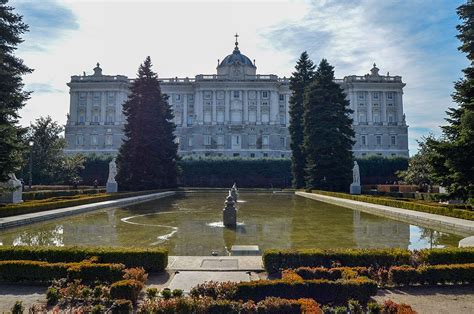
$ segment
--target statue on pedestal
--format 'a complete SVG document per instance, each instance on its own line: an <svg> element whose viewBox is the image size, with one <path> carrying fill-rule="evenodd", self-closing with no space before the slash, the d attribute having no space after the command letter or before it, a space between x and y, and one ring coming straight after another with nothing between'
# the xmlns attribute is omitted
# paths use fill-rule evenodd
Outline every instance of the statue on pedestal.
<svg viewBox="0 0 474 314"><path fill-rule="evenodd" d="M109 193L114 193L118 191L118 185L115 179L115 178L117 174L117 168L115 160L117 160L114 158L109 164L109 174L106 186L106 192Z"/></svg>
<svg viewBox="0 0 474 314"><path fill-rule="evenodd" d="M21 181L17 179L14 173L11 173L8 175L9 179L7 182L1 183L1 187L5 190L0 196L0 203L18 203L23 202L22 197L22 185Z"/></svg>
<svg viewBox="0 0 474 314"><path fill-rule="evenodd" d="M237 183L234 183L230 191L230 194L233 198L234 202L237 202L238 200L238 190L236 184Z"/></svg>
<svg viewBox="0 0 474 314"><path fill-rule="evenodd" d="M354 161L353 172L353 182L350 186L350 194L357 194L357 195L361 194L360 175L360 170L357 161Z"/></svg>
<svg viewBox="0 0 474 314"><path fill-rule="evenodd" d="M235 228L237 224L237 209L235 208L235 204L234 199L231 194L231 191L229 191L229 194L226 199L225 203L225 207L223 210L223 222L224 226L228 227Z"/></svg>

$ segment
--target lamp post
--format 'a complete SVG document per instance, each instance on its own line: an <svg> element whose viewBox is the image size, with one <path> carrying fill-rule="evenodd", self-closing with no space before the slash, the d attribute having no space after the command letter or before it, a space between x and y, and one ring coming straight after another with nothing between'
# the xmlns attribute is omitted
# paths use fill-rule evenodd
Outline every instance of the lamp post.
<svg viewBox="0 0 474 314"><path fill-rule="evenodd" d="M29 165L29 189L31 192L32 186L32 174L33 162L33 158L32 154L33 152L33 148L34 142L33 141L29 141L30 152Z"/></svg>

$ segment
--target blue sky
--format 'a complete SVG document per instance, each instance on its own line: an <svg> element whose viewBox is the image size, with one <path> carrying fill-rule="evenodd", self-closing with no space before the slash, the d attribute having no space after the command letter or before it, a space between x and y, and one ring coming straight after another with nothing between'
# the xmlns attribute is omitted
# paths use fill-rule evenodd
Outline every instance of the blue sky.
<svg viewBox="0 0 474 314"><path fill-rule="evenodd" d="M241 51L257 62L258 72L264 74L273 73L282 76L289 76L300 53L306 50L317 64L324 57L335 67L337 77L366 74L375 61L382 72L401 76L406 84L404 98L405 111L409 125L410 153L416 153L416 139L430 133L439 134L439 125L444 124L445 110L452 105L450 95L453 90L453 82L462 76L461 70L469 64L464 55L458 52L455 26L459 23L455 9L465 1L449 0L381 0L267 1L119 1L32 1L18 0L10 2L24 18L31 28L18 52L28 65L36 70L25 78L26 88L35 92L22 112L22 122L25 126L39 116L48 115L65 124L69 103L67 83L72 75L91 72L96 62L100 61L105 74L123 74L133 77L138 66L147 55L151 56L160 77L190 76L203 73L214 73L217 59L222 59L232 51L235 31L239 33Z"/></svg>

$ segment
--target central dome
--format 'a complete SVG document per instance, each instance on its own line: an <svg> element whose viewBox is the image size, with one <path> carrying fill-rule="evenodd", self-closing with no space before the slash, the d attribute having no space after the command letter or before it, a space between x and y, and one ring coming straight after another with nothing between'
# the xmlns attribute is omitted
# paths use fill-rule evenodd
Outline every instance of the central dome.
<svg viewBox="0 0 474 314"><path fill-rule="evenodd" d="M256 67L248 57L241 53L237 45L234 49L233 53L225 57L222 62L218 65L218 68L225 66L229 66L233 65L237 63L255 68L257 68Z"/></svg>

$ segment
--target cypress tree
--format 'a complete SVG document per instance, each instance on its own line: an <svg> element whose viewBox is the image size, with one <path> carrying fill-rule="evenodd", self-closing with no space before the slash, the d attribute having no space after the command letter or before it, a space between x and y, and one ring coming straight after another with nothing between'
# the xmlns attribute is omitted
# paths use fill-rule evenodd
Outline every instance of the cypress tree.
<svg viewBox="0 0 474 314"><path fill-rule="evenodd" d="M342 88L334 80L334 69L324 58L319 65L312 82L305 91L304 100L303 126L304 130L303 148L306 155L306 187L335 191L347 191L352 180L353 156L352 151L354 132L352 128L351 110Z"/></svg>
<svg viewBox="0 0 474 314"><path fill-rule="evenodd" d="M290 79L290 89L292 92L289 102L289 106L290 122L289 129L291 141L290 145L292 152L291 166L292 176L292 184L294 188L303 188L305 184L304 174L305 176L305 158L302 145L303 143L303 105L304 91L314 77L314 72L315 66L305 50L301 55L295 67L295 71Z"/></svg>
<svg viewBox="0 0 474 314"><path fill-rule="evenodd" d="M117 158L117 166L118 170L117 179L120 189L129 190L142 190L175 187L177 183L177 151L178 147L175 141L174 133L176 126L172 121L173 115L166 96L162 94L157 74L152 71L151 57L147 57L143 64L139 66L138 77L131 85L131 93L123 106L123 112L127 121L124 130L125 137Z"/></svg>
<svg viewBox="0 0 474 314"><path fill-rule="evenodd" d="M446 121L449 123L442 127L443 136L439 139L428 138L427 143L428 147L435 151L430 156L434 172L435 180L442 185L446 187L452 196L466 199L474 196L474 82L474 3L470 0L468 3L460 6L457 10L458 16L464 22L457 26L459 33L456 37L461 41L461 45L458 49L466 54L470 63L468 67L463 69L464 77L454 84L455 91L452 95L453 101L459 105L455 108L448 108Z"/></svg>
<svg viewBox="0 0 474 314"><path fill-rule="evenodd" d="M8 174L17 171L21 165L22 161L21 157L24 146L22 138L26 130L18 125L19 116L18 111L25 105L25 101L29 98L30 93L22 90L24 85L22 81L22 76L33 71L23 64L23 60L14 56L14 52L19 44L23 41L20 36L28 30L28 26L22 22L22 16L13 13L13 8L6 5L8 0L0 0L0 182L4 181L8 178Z"/></svg>

